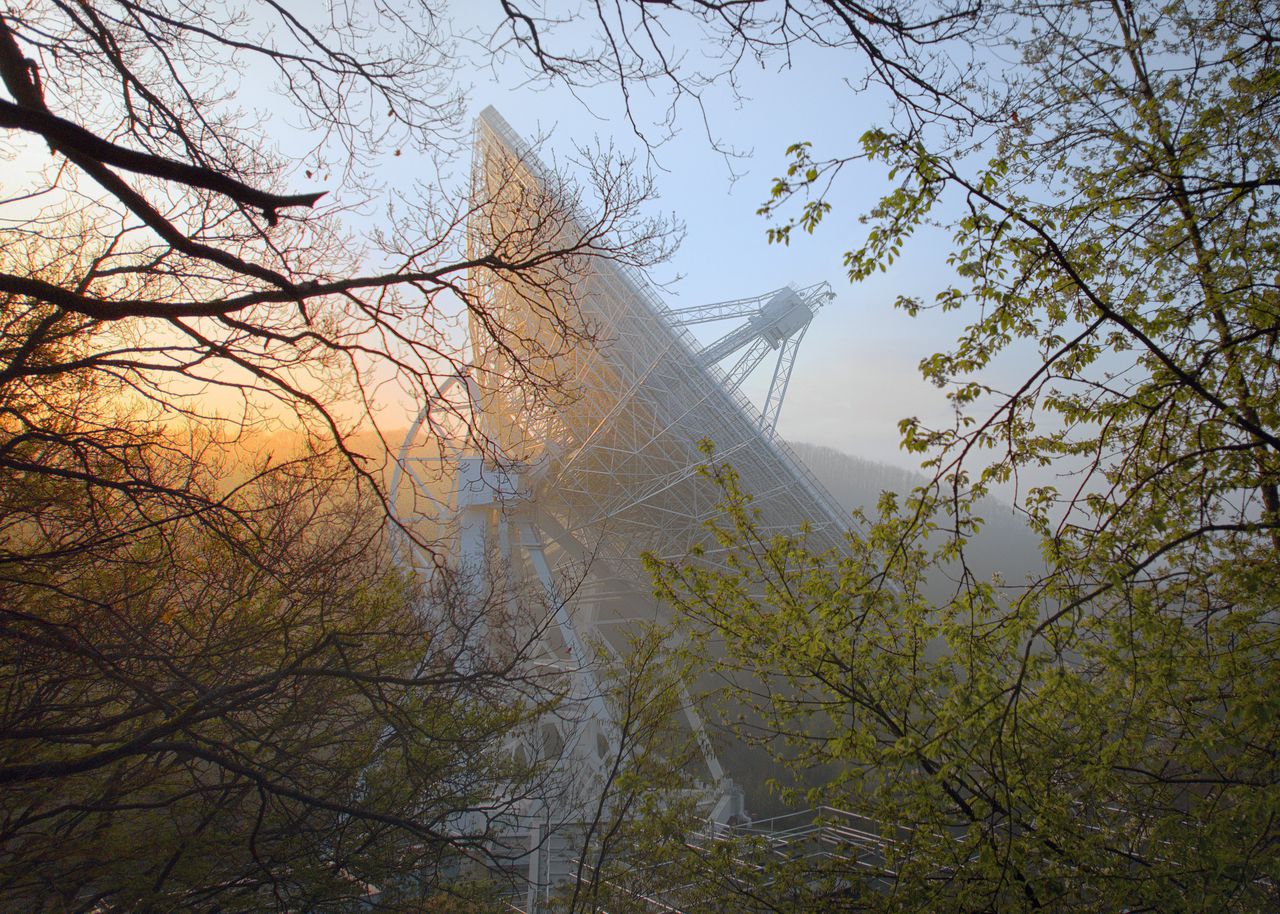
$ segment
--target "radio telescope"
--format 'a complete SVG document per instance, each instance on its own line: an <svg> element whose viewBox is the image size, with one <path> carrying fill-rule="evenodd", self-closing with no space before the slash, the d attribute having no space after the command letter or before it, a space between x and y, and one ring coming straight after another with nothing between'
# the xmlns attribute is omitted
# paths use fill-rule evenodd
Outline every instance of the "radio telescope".
<svg viewBox="0 0 1280 914"><path fill-rule="evenodd" d="M644 550L665 558L682 558L696 545L713 564L721 554L703 524L718 513L719 492L697 469L706 463L700 442L714 441L717 459L732 463L759 511L762 531L794 531L807 524L816 546L837 545L846 523L841 508L774 431L800 343L816 312L834 295L825 283L677 310L667 308L640 275L613 261L597 259L576 276L571 320L590 327L595 343L566 351L558 338L563 304L539 288L497 283L473 287L498 325L515 330L499 341L477 320L470 326L473 366L440 399L423 406L400 452L393 489L422 481L423 444L442 427L438 415L466 404L492 448L476 448L460 440L452 454L452 486L438 519L454 524L458 565L478 571L494 551L542 585L555 609L545 656L574 659L566 668L580 713L559 718L561 757L578 784L590 784L618 751L618 736L593 673L592 646L621 652L627 623L661 616L639 558ZM498 201L469 227L477 239L541 216L524 208L556 186L527 146L491 106L476 121L472 183L477 199ZM577 812L550 796L517 827L528 831L529 909L565 867L538 822L572 822ZM705 753L709 781L708 816L722 822L743 812L741 799L710 747L693 704L688 701L687 722ZM761 408L750 403L740 389L745 378L773 353L777 353L768 394ZM570 378L570 389L554 394L519 383L540 360L555 358L554 376ZM557 596L557 567L586 568L586 579L569 604ZM687 328L717 322L729 328L711 342L700 343ZM408 549L415 566L429 571L432 562ZM511 338L530 342L527 351L512 351Z"/></svg>

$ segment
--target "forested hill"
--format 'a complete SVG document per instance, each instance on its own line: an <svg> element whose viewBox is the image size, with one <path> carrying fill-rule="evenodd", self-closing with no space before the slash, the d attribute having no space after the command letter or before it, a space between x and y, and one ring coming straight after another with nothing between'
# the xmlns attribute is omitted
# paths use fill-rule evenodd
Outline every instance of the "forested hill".
<svg viewBox="0 0 1280 914"><path fill-rule="evenodd" d="M928 481L924 475L887 464L853 456L829 447L797 442L789 445L847 512L860 509L873 519L882 492L891 491L904 495ZM1008 583L1021 583L1028 574L1036 574L1042 563L1036 541L1022 520L1009 505L993 498L980 500L977 512L985 521L982 531L966 548L966 557L974 571L984 578L998 572Z"/></svg>
<svg viewBox="0 0 1280 914"><path fill-rule="evenodd" d="M904 494L928 481L923 475L888 464L853 456L830 447L798 442L789 442L790 447L812 471L847 512L860 509L872 516L882 491L891 491Z"/></svg>

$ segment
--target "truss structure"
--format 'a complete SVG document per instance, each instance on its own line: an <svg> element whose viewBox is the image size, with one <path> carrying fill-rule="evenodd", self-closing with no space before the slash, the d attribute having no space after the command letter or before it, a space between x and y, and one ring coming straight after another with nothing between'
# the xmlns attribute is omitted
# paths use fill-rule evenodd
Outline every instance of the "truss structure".
<svg viewBox="0 0 1280 914"><path fill-rule="evenodd" d="M755 297L697 306L670 312L672 322L679 327L746 318L722 336L697 350L696 357L705 366L717 365L740 351L746 349L725 374L725 388L735 392L772 350L778 350L778 357L759 420L760 428L774 433L799 347L816 311L834 296L829 284L824 282L802 289L788 287Z"/></svg>
<svg viewBox="0 0 1280 914"><path fill-rule="evenodd" d="M800 341L816 311L833 296L828 285L778 289L762 295L672 312L637 273L603 258L587 264L575 274L571 305L543 287L477 279L471 291L483 302L490 319L471 323L473 370L454 385L478 416L486 449L461 442L453 453L453 484L448 497L461 562L479 568L487 552L497 551L538 581L558 609L547 657L571 655L576 659L574 694L584 710L560 736L579 783L590 783L618 750L616 732L593 676L588 644L617 651L628 621L659 617L639 555L646 551L665 558L683 558L697 545L712 564L724 558L704 525L718 514L719 492L698 470L707 462L700 443L713 441L716 459L732 463L759 510L763 531L794 531L806 523L818 545L838 545L845 523L843 511L774 431ZM477 242L538 219L558 185L494 109L488 107L476 120L473 183L476 200L498 201L475 213L470 229ZM713 753L691 701L687 721L703 748L711 783L708 818L722 822L742 813L742 803ZM572 809L551 817L546 806L529 817L528 904L555 879L557 865L534 819L573 820ZM439 433L432 402L423 407L401 451L395 482L409 485L423 436ZM774 350L779 354L764 408L754 407L740 391L741 381ZM556 568L571 564L589 572L572 605L558 601ZM697 324L731 320L739 322L710 344L700 344L687 329ZM565 323L590 328L594 343L569 349L562 344ZM569 378L568 390L532 387L521 379L539 375ZM492 327L509 328L507 336L495 337Z"/></svg>
<svg viewBox="0 0 1280 914"><path fill-rule="evenodd" d="M709 546L703 523L717 512L718 492L696 472L707 460L698 447L705 438L715 443L717 459L731 462L760 509L767 529L794 530L807 521L817 537L835 541L844 525L843 511L775 432L776 414L789 371L775 377L775 392L763 413L741 395L741 369L723 370L718 363L746 346L745 359L758 361L770 347L780 348L788 366L817 305L831 294L825 285L708 306L700 312L671 312L638 274L613 262L600 259L579 281L574 319L591 328L599 345L559 354L560 361L572 360L573 390L558 396L509 387L503 380L520 374L508 349L494 344L483 326L472 326L474 359L481 388L488 392L485 412L504 448L535 466L529 481L540 513L556 522L559 537L569 536L633 574L640 575L636 557L642 549L667 558L683 557L694 544ZM500 195L514 174L522 184L544 185L541 169L528 148L491 107L480 114L476 129L476 192ZM555 352L556 305L532 289L506 286L490 291L490 307L502 323ZM701 346L686 328L694 322L744 316L748 323L710 346Z"/></svg>

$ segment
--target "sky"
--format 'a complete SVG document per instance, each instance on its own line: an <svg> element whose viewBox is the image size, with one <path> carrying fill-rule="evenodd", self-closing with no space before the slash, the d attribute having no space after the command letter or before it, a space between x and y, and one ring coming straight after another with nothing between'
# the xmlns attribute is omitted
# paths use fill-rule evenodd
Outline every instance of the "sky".
<svg viewBox="0 0 1280 914"><path fill-rule="evenodd" d="M961 326L955 318L929 312L915 320L893 309L891 302L902 293L930 297L945 281L946 239L920 237L890 270L855 286L846 279L841 256L865 234L857 219L890 187L883 170L865 165L846 174L831 200L836 208L813 236L799 235L787 246L768 244L765 219L756 214L775 177L786 169L785 149L795 141L812 141L817 154L850 152L865 129L888 122L889 108L882 94L850 88L861 75L861 62L848 52L798 48L789 64L742 65L737 95L720 85L706 92L707 124L692 106L682 108L675 137L648 151L627 122L621 97L613 89L579 93L532 79L518 60L495 61L484 49L483 36L493 30L500 10L497 0L452 0L448 9L460 38L455 48L467 63L460 74L471 116L492 104L522 137L547 136L538 153L550 162L571 159L577 146L598 140L634 153L652 170L660 197L652 206L653 215L671 214L684 225L685 239L671 260L654 268L650 277L672 309L756 295L784 286L830 282L837 296L818 313L801 348L777 430L786 438L834 447L851 454L913 469L920 461L899 448L898 420L908 416L945 424L952 411L941 392L919 378L918 361L952 342ZM429 167L409 154L386 161L385 184L407 186ZM47 152L34 143L6 163L14 178L46 165ZM668 100L659 89L652 97L634 96L634 111L641 125L664 116ZM774 361L769 357L743 389L757 404L763 401ZM235 99L246 108L256 108L253 73L244 74ZM286 152L293 143L288 126L275 120L270 133ZM708 130L722 143L743 153L729 164L708 141ZM728 326L707 325L702 333L719 336ZM689 59L705 51L689 36Z"/></svg>
<svg viewBox="0 0 1280 914"><path fill-rule="evenodd" d="M889 186L884 171L867 165L846 175L833 201L836 209L813 236L798 236L788 247L767 243L767 221L755 213L786 164L785 149L795 141L812 140L817 151L850 151L867 128L889 121L886 100L875 91L857 91L845 82L860 76L859 62L848 53L804 50L792 57L791 67L744 65L737 99L725 88L707 94L711 133L721 142L745 153L730 166L709 142L699 112L688 105L677 122L678 135L654 150L652 166L660 197L653 211L672 213L685 225L686 237L673 259L651 271L671 308L751 296L791 283L830 282L838 296L817 315L801 348L778 427L783 437L835 447L851 454L911 468L919 459L900 450L897 421L909 415L944 423L952 412L942 392L920 379L917 363L955 339L958 321L932 312L913 320L891 307L898 293L932 295L945 280L945 239L923 237L888 271L854 287L846 277L841 255L860 241L866 229L856 221ZM576 144L599 139L645 155L626 118L620 96L611 89L576 96L563 87L534 82L514 60L469 73L471 114L492 104L521 136L548 136L539 153L546 159L571 157ZM454 4L457 28L487 31L494 21L487 4ZM640 119L661 117L668 101L660 94L647 99L642 94L635 99ZM759 370L746 391L756 403L762 402L769 377Z"/></svg>

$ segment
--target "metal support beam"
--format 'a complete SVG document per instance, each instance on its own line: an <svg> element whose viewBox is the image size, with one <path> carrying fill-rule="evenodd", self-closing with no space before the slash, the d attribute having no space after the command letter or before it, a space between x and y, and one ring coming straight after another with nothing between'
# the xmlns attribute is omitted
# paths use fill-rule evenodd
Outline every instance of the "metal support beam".
<svg viewBox="0 0 1280 914"><path fill-rule="evenodd" d="M518 526L520 533L520 544L534 569L553 611L555 624L573 659L573 700L587 711L566 741L564 756L571 758L587 730L598 729L606 745L604 758L594 740L587 746L587 755L601 768L621 751L621 736L604 701L604 697L592 668L594 660L578 634L567 604L560 594L549 564L541 538L528 520L521 520Z"/></svg>
<svg viewBox="0 0 1280 914"><path fill-rule="evenodd" d="M798 334L786 340L780 349L774 373L761 415L761 428L770 431L775 431L782 404L789 384L799 346L808 328L807 323Z"/></svg>
<svg viewBox="0 0 1280 914"><path fill-rule="evenodd" d="M697 353L698 361L707 368L742 350L747 350L726 374L726 389L736 390L764 358L770 348L779 350L779 356L761 414L760 429L771 432L775 429L794 365L798 347L816 311L835 296L826 282L800 289L786 287L763 295L697 306L672 312L673 323L684 326L745 317L744 322L701 348Z"/></svg>
<svg viewBox="0 0 1280 914"><path fill-rule="evenodd" d="M737 390L745 379L763 360L770 348L768 342L759 337L726 374L726 386L728 390Z"/></svg>
<svg viewBox="0 0 1280 914"><path fill-rule="evenodd" d="M678 326L687 326L752 315L759 312L761 306L776 292L769 292L761 295L701 305L670 311L672 323Z"/></svg>
<svg viewBox="0 0 1280 914"><path fill-rule="evenodd" d="M760 334L758 328L753 324L749 322L741 326L735 328L720 338L706 346L698 355L700 362L705 365L717 364L725 358L759 338Z"/></svg>

